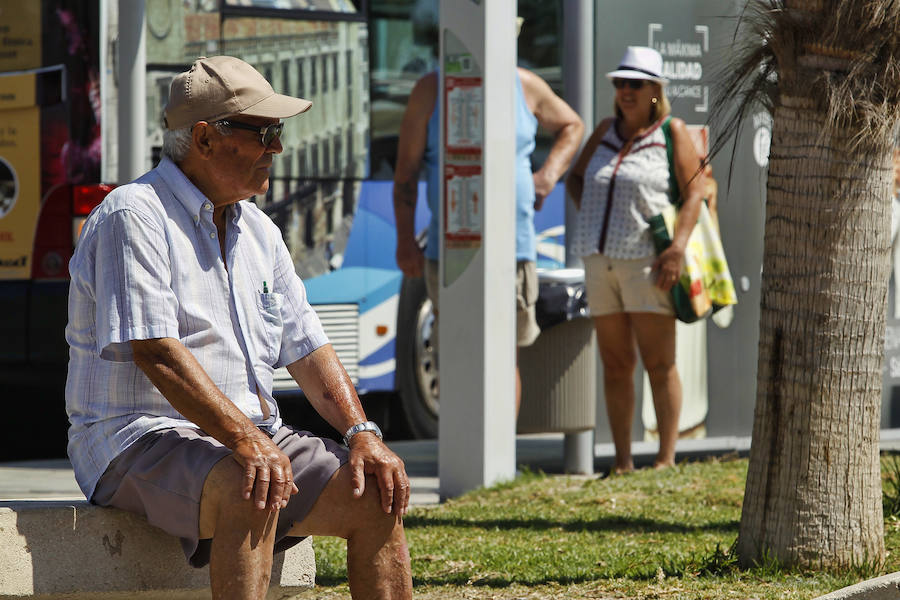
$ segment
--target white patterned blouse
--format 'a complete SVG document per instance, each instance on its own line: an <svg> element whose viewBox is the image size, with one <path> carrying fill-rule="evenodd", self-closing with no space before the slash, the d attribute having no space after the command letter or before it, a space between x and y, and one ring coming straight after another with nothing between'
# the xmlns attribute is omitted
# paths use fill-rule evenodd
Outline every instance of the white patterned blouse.
<svg viewBox="0 0 900 600"><path fill-rule="evenodd" d="M618 119L611 125L598 145L585 170L583 193L572 244L572 251L580 257L598 253L617 259L639 259L654 255L655 251L647 222L648 218L660 213L669 203L669 169L664 135L661 126L663 119L635 139L630 149L623 155L622 150L625 145L617 130Z"/></svg>

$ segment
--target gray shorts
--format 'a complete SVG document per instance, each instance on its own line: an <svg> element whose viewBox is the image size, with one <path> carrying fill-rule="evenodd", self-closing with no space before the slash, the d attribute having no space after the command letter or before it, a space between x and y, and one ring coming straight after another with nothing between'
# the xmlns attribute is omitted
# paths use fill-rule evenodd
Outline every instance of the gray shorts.
<svg viewBox="0 0 900 600"><path fill-rule="evenodd" d="M91 500L95 504L114 507L145 516L149 523L179 538L189 563L195 567L204 567L209 561L212 540L199 538L200 501L207 474L220 459L231 455L231 450L199 429L180 427L148 433L126 449L111 463L99 481ZM305 518L327 483L340 466L347 462L347 449L335 442L284 425L271 439L290 458L294 480L300 491L291 497L287 507L280 511L276 531L275 552L282 552L303 539L286 535L293 524Z"/></svg>
<svg viewBox="0 0 900 600"><path fill-rule="evenodd" d="M532 345L540 334L540 330L536 318L536 305L539 290L536 263L532 261L518 261L516 267L516 326L517 346L523 347ZM435 309L435 320L432 330L432 342L437 345L437 337L438 297L439 291L438 282L439 270L437 261L426 260L425 269L425 280L427 293Z"/></svg>

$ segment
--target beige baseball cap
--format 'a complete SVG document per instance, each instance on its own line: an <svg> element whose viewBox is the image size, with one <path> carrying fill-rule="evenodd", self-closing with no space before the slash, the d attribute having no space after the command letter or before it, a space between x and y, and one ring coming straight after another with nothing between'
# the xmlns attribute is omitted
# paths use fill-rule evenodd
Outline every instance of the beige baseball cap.
<svg viewBox="0 0 900 600"><path fill-rule="evenodd" d="M229 56L202 57L195 61L189 70L178 74L171 83L168 101L164 115L165 126L171 130L189 127L199 121L211 122L231 115L243 115L284 119L304 112L311 107L312 101L276 93L268 81L252 66L240 59Z"/></svg>

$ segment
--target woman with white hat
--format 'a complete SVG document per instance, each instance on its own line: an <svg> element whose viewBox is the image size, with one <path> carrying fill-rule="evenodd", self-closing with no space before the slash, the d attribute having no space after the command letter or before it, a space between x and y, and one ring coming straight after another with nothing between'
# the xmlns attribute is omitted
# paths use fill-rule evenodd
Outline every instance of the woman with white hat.
<svg viewBox="0 0 900 600"><path fill-rule="evenodd" d="M617 69L606 75L615 88L614 116L604 119L592 134L573 167L565 185L580 211L573 237L573 251L584 260L587 293L603 364L605 398L616 451L614 473L630 472L634 468L630 446L635 401L634 376L638 351L649 376L659 430L660 447L654 463L657 468L673 466L681 405L681 383L675 364L675 320L670 291L680 275L686 243L700 210L703 176L697 176L701 163L684 122L670 116L670 105L666 97L662 56L650 47L628 47ZM675 173L682 200L678 224L670 247L657 256L646 219L661 212L670 202L670 172L663 124L670 126Z"/></svg>

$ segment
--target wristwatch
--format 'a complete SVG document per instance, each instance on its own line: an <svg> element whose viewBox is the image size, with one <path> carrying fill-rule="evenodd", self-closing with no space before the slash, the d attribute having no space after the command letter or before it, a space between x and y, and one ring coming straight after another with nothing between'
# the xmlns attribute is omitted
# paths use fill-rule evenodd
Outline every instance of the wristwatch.
<svg viewBox="0 0 900 600"><path fill-rule="evenodd" d="M378 425L372 421L367 421L351 426L343 436L343 443L349 447L349 444L352 437L358 433L368 431L375 433L379 439L383 439L383 435Z"/></svg>

